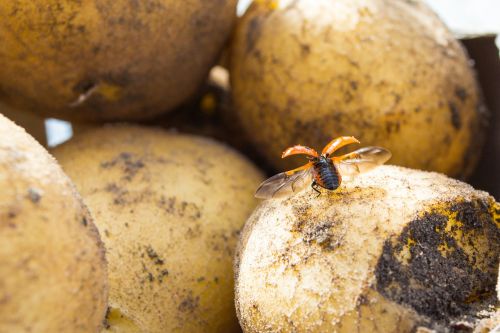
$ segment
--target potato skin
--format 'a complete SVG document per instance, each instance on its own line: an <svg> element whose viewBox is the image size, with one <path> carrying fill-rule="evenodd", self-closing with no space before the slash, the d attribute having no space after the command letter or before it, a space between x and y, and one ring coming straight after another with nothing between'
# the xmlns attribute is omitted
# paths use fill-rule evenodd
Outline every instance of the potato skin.
<svg viewBox="0 0 500 333"><path fill-rule="evenodd" d="M0 332L98 332L104 319L107 305L107 282L104 249L90 215L73 185L52 157L29 134L0 114L0 303Z"/></svg>
<svg viewBox="0 0 500 333"><path fill-rule="evenodd" d="M420 169L437 171L456 177L465 177L471 173L481 147L485 110L480 102L477 84L464 50L433 12L419 1L365 0L327 0L269 1L256 1L239 22L233 38L230 69L235 109L254 143L274 166L280 170L296 166L293 160L280 160L282 151L292 145L301 144L320 149L335 136L354 135L365 145L385 146L393 152L392 164Z"/></svg>
<svg viewBox="0 0 500 333"><path fill-rule="evenodd" d="M215 62L234 22L236 0L209 1L199 0L97 1L46 0L35 2L28 0L13 1L0 0L0 40L3 46L0 50L0 99L24 109L29 109L42 114L67 119L93 120L140 119L170 110L192 95L203 82L210 68Z"/></svg>
<svg viewBox="0 0 500 333"><path fill-rule="evenodd" d="M261 173L243 157L231 149L206 138L170 133L159 129L123 125L87 130L53 151L67 173L71 175L96 218L96 224L103 237L108 256L110 284L110 313L108 320L109 332L233 332L239 330L234 308L232 259L239 231L256 204L252 194L262 179Z"/></svg>
<svg viewBox="0 0 500 333"><path fill-rule="evenodd" d="M324 192L318 197L310 188L288 198L263 201L257 208L247 222L241 236L235 262L236 279L235 283L237 312L244 332L400 332L413 332L420 326L444 332L458 319L476 323L475 313L496 302L495 292L500 246L500 205L485 192L477 191L468 185L438 174L390 166L384 166L359 177L351 183L344 183L338 192Z"/></svg>

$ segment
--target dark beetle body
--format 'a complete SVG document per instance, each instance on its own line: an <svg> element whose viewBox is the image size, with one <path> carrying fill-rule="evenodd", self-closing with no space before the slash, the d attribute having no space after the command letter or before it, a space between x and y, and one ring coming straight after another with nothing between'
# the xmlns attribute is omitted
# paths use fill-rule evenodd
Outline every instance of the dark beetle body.
<svg viewBox="0 0 500 333"><path fill-rule="evenodd" d="M320 186L328 190L333 190L337 189L340 185L341 181L341 177L331 158L321 156L313 160L313 169L314 181L312 185L314 189L315 184Z"/></svg>

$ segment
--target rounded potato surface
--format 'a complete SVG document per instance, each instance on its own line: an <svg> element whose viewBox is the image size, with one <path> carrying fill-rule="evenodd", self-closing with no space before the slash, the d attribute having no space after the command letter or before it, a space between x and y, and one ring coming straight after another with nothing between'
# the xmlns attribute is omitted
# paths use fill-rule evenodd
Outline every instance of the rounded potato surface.
<svg viewBox="0 0 500 333"><path fill-rule="evenodd" d="M256 204L253 192L263 178L260 172L244 158L229 148L206 138L171 133L158 129L124 125L92 129L82 133L53 151L65 170L74 180L93 213L107 249L110 285L110 310L108 316L108 332L231 332L239 330L234 308L232 259L239 231Z"/></svg>
<svg viewBox="0 0 500 333"><path fill-rule="evenodd" d="M435 14L419 1L365 0L280 0L255 1L237 25L232 45L230 72L235 108L244 127L264 156L280 170L294 166L293 160L280 160L281 152L291 145L302 144L319 149L335 136L352 135L360 139L364 145L375 145L389 148L393 154L391 163L414 168L437 171L458 177L470 175L480 149L484 110L480 104L477 85L467 57L463 49Z"/></svg>
<svg viewBox="0 0 500 333"><path fill-rule="evenodd" d="M323 192L318 198L311 188L288 198L268 200L259 205L245 225L237 252L236 271L236 306L241 325L246 333L281 332L365 332L396 333L415 332L416 327L424 327L441 332L450 331L456 321L470 321L470 325L478 325L476 314L496 303L495 286L497 281L500 245L500 204L485 192L477 191L468 185L436 173L431 173L391 166L384 166L343 184L337 192Z"/></svg>
<svg viewBox="0 0 500 333"><path fill-rule="evenodd" d="M22 129L0 114L0 332L98 332L105 317L107 301L106 266L104 249L90 215L73 185L52 157L31 137Z"/></svg>
<svg viewBox="0 0 500 333"><path fill-rule="evenodd" d="M203 82L210 68L214 64L222 46L229 34L235 18L236 0L209 1L195 0L100 1L96 0L77 1L61 0L32 1L28 0L0 0L0 63L0 98L19 107L48 115L67 119L100 120L143 118L169 110L178 105L194 93Z"/></svg>

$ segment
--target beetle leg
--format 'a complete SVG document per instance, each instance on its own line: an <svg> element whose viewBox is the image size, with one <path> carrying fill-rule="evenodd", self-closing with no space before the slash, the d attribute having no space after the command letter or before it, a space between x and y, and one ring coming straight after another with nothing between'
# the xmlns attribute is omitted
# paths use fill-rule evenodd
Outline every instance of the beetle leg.
<svg viewBox="0 0 500 333"><path fill-rule="evenodd" d="M318 185L314 179L311 185L311 188L316 192L318 193L317 197L318 197L322 194L321 193L317 188Z"/></svg>

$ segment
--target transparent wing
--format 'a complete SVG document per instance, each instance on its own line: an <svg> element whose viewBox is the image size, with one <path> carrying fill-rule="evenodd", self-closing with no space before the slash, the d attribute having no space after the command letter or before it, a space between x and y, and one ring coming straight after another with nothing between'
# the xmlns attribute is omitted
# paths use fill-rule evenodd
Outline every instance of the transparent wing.
<svg viewBox="0 0 500 333"><path fill-rule="evenodd" d="M362 173L367 172L385 163L392 155L390 151L381 147L364 147L348 154L332 158L343 179L346 180L350 180Z"/></svg>
<svg viewBox="0 0 500 333"><path fill-rule="evenodd" d="M312 178L312 168L298 171L290 175L285 172L280 173L271 177L263 182L255 192L255 197L265 199L284 197L300 191L307 186L311 184Z"/></svg>

